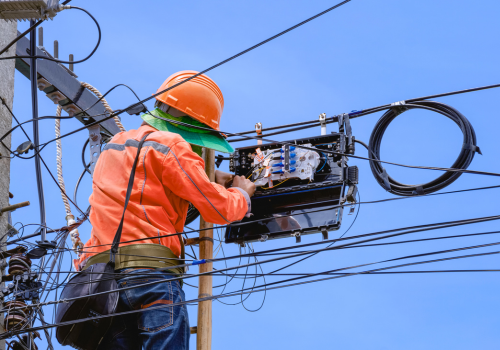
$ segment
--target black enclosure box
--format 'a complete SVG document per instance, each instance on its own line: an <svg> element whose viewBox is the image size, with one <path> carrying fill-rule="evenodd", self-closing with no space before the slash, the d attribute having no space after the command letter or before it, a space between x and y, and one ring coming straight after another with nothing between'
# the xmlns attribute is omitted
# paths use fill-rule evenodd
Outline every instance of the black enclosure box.
<svg viewBox="0 0 500 350"><path fill-rule="evenodd" d="M288 237L295 237L300 242L300 235L322 232L326 236L328 231L340 229L343 209L340 205L345 201L345 193L350 173L352 178L353 169L349 172L346 156L336 154L330 152L345 153L345 135L340 133L331 134L288 141L284 143L293 144L297 150L310 150L319 155L319 163L312 179L290 178L272 188L259 185L252 199L252 216L232 225L228 225L225 235L225 243L241 243ZM253 161L258 148L262 151L285 149L283 143L268 144L245 147L236 149L230 161L230 170L237 175L243 175L255 180ZM309 144L308 149L303 149L299 146Z"/></svg>

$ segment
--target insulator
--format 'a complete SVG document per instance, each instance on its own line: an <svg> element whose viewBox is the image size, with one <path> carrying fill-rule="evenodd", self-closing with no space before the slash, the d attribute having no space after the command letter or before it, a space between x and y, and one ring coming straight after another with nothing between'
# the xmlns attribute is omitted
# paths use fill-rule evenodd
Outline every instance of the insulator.
<svg viewBox="0 0 500 350"><path fill-rule="evenodd" d="M12 255L9 261L9 266L8 273L13 275L22 274L25 272L29 272L31 267L32 262L31 261L28 257L22 254L16 254Z"/></svg>
<svg viewBox="0 0 500 350"><path fill-rule="evenodd" d="M7 309L7 313L5 317L4 324L4 328L8 331L21 328L26 325L29 321L30 317L30 310L24 302L17 300L13 301L10 301L4 304L4 309ZM9 310L13 308L15 310Z"/></svg>

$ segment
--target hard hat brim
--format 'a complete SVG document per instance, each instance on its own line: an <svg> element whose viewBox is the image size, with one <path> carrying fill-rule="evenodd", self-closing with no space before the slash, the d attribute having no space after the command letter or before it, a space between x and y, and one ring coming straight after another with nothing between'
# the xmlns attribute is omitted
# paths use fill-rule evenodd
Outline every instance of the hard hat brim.
<svg viewBox="0 0 500 350"><path fill-rule="evenodd" d="M151 113L141 115L142 120L157 130L162 131L177 133L188 143L207 148L224 153L231 153L235 151L232 147L220 133L216 131L205 133L200 133L197 129L184 126L182 129L167 121L154 117L156 110L153 110ZM169 119L165 113L162 113L161 117ZM192 131L188 130L192 128Z"/></svg>

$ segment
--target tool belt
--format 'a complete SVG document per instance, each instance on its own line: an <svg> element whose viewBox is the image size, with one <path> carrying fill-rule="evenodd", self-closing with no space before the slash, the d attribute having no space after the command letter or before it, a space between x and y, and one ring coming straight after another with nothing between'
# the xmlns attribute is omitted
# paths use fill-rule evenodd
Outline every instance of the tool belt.
<svg viewBox="0 0 500 350"><path fill-rule="evenodd" d="M178 257L167 247L157 244L143 243L119 247L115 262L115 270L118 270L128 268L167 268L170 266L176 266L184 264L184 261L178 259ZM111 250L107 250L89 258L83 270L88 269L91 265L99 263L108 263ZM168 269L181 276L184 272L184 269L180 267ZM181 248L184 248L183 243Z"/></svg>

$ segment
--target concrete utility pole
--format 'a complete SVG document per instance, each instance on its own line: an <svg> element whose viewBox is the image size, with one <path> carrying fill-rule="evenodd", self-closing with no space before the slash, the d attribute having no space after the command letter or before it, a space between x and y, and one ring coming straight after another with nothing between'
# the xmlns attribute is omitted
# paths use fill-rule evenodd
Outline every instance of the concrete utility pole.
<svg viewBox="0 0 500 350"><path fill-rule="evenodd" d="M10 109L12 109L14 93L15 60L4 60L0 62L0 96ZM10 164L10 155L8 151L4 146L0 145L0 154L3 156L0 159L0 209L9 205ZM9 22L0 19L0 48L4 47L17 36L17 21ZM5 134L11 128L12 122L12 116L0 100L0 136ZM4 235L7 231L8 218L8 214L6 213L0 216L0 235ZM9 50L1 56L14 56L16 52L16 45L13 45ZM11 137L9 136L2 141L7 147L11 148ZM4 332L3 324L4 316L2 313L0 316L0 332ZM0 342L0 350L5 350L5 339ZM2 250L6 249L2 245ZM3 269L1 273L3 276Z"/></svg>
<svg viewBox="0 0 500 350"><path fill-rule="evenodd" d="M212 339L212 300L199 302L198 309L197 332L197 350L210 350ZM199 259L211 259L213 256L213 229L200 231L199 239ZM205 163L205 170L211 182L215 182L215 151L210 149L205 148L203 151L203 156ZM199 291L198 298L203 298L212 296L212 275L199 276ZM199 272L202 273L212 271L213 263L199 264ZM212 228L213 224L207 222L200 216L200 229Z"/></svg>

